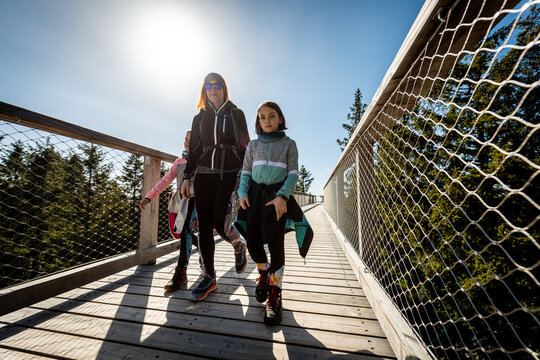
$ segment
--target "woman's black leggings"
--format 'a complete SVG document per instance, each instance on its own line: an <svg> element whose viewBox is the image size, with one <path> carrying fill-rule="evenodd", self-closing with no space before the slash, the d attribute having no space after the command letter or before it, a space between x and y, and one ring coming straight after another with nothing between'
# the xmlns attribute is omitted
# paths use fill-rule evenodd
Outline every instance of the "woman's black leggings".
<svg viewBox="0 0 540 360"><path fill-rule="evenodd" d="M253 261L257 263L267 263L267 256L264 247L264 243L267 243L271 258L269 272L273 273L283 267L285 262L284 245L284 237L286 222L286 214L282 215L278 222L276 218L275 206L266 206L260 203L260 214L262 214L259 224L250 224L248 221L247 238L247 247Z"/></svg>
<svg viewBox="0 0 540 360"><path fill-rule="evenodd" d="M195 203L198 218L199 228L199 250L202 256L204 265L207 273L211 275L215 274L214 263L214 258L215 246L213 232L214 228L222 238L228 239L224 230L225 217L227 212L227 208L236 182L237 172L224 173L221 179L221 174L210 174L198 173L194 181Z"/></svg>

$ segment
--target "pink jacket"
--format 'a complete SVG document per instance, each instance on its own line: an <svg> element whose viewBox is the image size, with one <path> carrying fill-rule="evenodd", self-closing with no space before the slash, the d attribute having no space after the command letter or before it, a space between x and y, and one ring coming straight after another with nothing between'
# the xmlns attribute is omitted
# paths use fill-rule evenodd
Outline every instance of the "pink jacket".
<svg viewBox="0 0 540 360"><path fill-rule="evenodd" d="M186 164L187 160L183 157L182 157L175 160L173 164L169 170L156 184L146 195L145 198L152 200L156 197L168 187L175 178L176 180L177 172L177 166L180 164ZM181 184L177 184L177 186L181 186Z"/></svg>

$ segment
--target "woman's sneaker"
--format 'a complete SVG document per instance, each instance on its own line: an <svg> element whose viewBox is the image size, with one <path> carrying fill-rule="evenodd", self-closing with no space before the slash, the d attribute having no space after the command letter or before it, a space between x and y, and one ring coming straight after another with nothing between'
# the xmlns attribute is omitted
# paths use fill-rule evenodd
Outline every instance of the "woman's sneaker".
<svg viewBox="0 0 540 360"><path fill-rule="evenodd" d="M246 248L246 245L242 242L240 242L241 248L239 251L235 251L235 264L236 272L239 274L244 273L246 269L248 264Z"/></svg>
<svg viewBox="0 0 540 360"><path fill-rule="evenodd" d="M265 310L264 321L267 324L273 325L282 322L282 303L281 288L274 286L270 286L269 290L268 299Z"/></svg>
<svg viewBox="0 0 540 360"><path fill-rule="evenodd" d="M185 268L177 266L175 270L175 272L172 279L165 285L164 290L167 292L172 292L180 289L183 285L187 283L188 281Z"/></svg>
<svg viewBox="0 0 540 360"><path fill-rule="evenodd" d="M256 299L259 303L262 303L266 301L268 297L269 277L269 272L267 271L259 271L260 276L257 280L257 284L255 293Z"/></svg>
<svg viewBox="0 0 540 360"><path fill-rule="evenodd" d="M213 277L206 273L204 277L197 287L192 291L191 298L192 301L200 301L206 298L209 293L217 288L215 273Z"/></svg>

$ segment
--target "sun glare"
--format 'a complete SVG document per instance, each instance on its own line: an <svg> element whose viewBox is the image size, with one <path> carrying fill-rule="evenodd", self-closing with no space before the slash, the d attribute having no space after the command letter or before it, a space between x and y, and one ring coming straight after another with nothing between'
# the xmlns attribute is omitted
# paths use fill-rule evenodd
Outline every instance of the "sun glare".
<svg viewBox="0 0 540 360"><path fill-rule="evenodd" d="M206 58L204 29L188 11L179 5L154 3L149 7L138 9L127 28L128 33L126 45L127 54L134 71L146 86L151 86L162 94L173 92L178 96L178 84L184 82L204 67L204 62Z"/></svg>

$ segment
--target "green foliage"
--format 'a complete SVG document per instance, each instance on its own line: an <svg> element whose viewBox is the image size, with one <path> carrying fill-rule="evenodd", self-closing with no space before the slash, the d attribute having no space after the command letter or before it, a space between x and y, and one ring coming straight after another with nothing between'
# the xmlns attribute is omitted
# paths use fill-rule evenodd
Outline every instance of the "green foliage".
<svg viewBox="0 0 540 360"><path fill-rule="evenodd" d="M299 172L299 178L296 185L296 191L299 191L304 193L308 193L311 185L314 180L313 176L312 175L304 166L305 165L301 165Z"/></svg>
<svg viewBox="0 0 540 360"><path fill-rule="evenodd" d="M359 88L355 92L353 105L350 108L350 112L347 116L347 123L343 123L342 126L347 132L347 134L344 138L336 140L342 152L345 148L361 119L366 109L367 104L363 103L363 97L361 92Z"/></svg>
<svg viewBox="0 0 540 360"><path fill-rule="evenodd" d="M114 174L114 169L101 147L89 144L80 145L76 150L61 154L47 137L45 142L25 146L19 141L14 142L5 150L0 165L0 255L0 288L98 259L136 249L138 244L140 216L138 205L141 197L142 179L142 162L139 156L133 155L129 157L118 176Z"/></svg>
<svg viewBox="0 0 540 360"><path fill-rule="evenodd" d="M132 207L136 207L139 203L141 199L141 191L143 183L143 162L140 156L135 154L131 154L122 169L122 174L120 178L123 184L123 188L125 193L129 195L129 199Z"/></svg>
<svg viewBox="0 0 540 360"><path fill-rule="evenodd" d="M498 359L509 358L495 349L522 350L515 353L520 359L532 358L523 348L522 343L535 352L540 352L538 318L530 312L540 307L540 299L537 285L540 231L537 225L539 197L538 168L540 164L540 133L534 130L539 121L539 87L531 85L540 79L540 45L524 47L538 37L540 29L539 6L533 6L528 14L522 17L511 35L512 24L500 28L488 37L483 48L497 49L512 35L517 46L497 52L483 51L463 57L445 78L436 80L428 94L418 101L412 112L406 114L378 141L375 154L375 178L378 200L377 210L381 223L377 237L382 240L370 265L390 294L397 294L395 300L424 339L443 358L465 357Z"/></svg>
<svg viewBox="0 0 540 360"><path fill-rule="evenodd" d="M124 218L129 219L129 227L131 230L129 237L138 241L140 234L139 218L131 215L137 209L142 198L142 194L141 194L143 183L143 161L139 155L131 154L122 169L122 174L120 177L123 192L127 195L127 206L124 210Z"/></svg>

